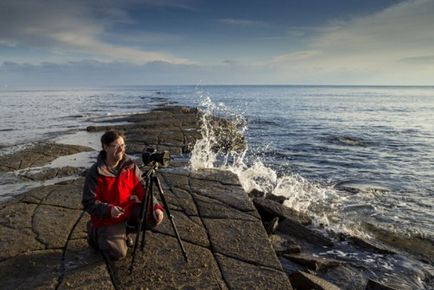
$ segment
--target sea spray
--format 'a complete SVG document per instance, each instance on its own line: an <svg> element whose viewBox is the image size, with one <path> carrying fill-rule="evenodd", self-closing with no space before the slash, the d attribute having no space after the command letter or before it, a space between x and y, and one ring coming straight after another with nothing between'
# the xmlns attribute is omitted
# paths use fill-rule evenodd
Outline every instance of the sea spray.
<svg viewBox="0 0 434 290"><path fill-rule="evenodd" d="M309 182L299 175L295 174L279 177L275 170L265 165L259 157L254 157L250 163L247 159L248 143L242 152L231 150L226 151L221 149L213 150L213 148L218 148L218 143L221 136L217 136L211 121L214 116L228 117L231 121L235 122L240 134L244 134L247 129L246 121L244 117L233 113L222 103L216 104L208 97L204 97L200 105L202 113L201 122L201 129L202 139L198 140L193 148L190 163L192 169L197 170L207 168L214 168L231 171L237 175L242 186L245 191L249 192L255 189L262 192L285 196L287 199L284 204L299 211L308 212L312 200L323 200L325 196L325 191L320 187Z"/></svg>
<svg viewBox="0 0 434 290"><path fill-rule="evenodd" d="M313 220L314 224L329 231L343 233L366 238L370 236L360 230L359 222L344 221L341 215L341 209L347 198L330 186L316 184L295 173L286 172L281 176L273 169L264 164L261 158L250 152L247 143L243 151L229 150L224 150L218 146L221 135L218 135L212 121L216 116L229 119L234 123L240 134L245 134L248 125L244 116L232 112L222 103L215 104L210 97L204 97L200 103L201 117L201 131L202 139L197 140L192 151L190 162L191 170L197 170L210 168L231 171L237 175L241 185L246 192L254 190L268 194L285 197L284 205L291 208L309 215Z"/></svg>

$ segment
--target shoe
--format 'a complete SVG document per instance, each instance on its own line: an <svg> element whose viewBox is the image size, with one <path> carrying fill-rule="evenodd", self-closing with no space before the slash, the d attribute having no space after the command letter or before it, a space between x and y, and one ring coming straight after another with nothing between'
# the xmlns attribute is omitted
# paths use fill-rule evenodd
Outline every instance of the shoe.
<svg viewBox="0 0 434 290"><path fill-rule="evenodd" d="M126 243L127 247L131 248L132 246L133 248L134 243L133 239L129 236L127 236L126 239Z"/></svg>

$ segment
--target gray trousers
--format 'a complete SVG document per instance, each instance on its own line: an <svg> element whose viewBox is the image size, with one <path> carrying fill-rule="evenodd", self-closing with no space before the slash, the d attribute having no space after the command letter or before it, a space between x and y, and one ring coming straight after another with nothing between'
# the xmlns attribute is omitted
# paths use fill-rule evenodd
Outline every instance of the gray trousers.
<svg viewBox="0 0 434 290"><path fill-rule="evenodd" d="M87 238L89 245L95 249L103 251L106 254L113 260L118 260L124 258L127 254L128 247L126 243L127 235L127 229L129 234L130 233L135 231L139 214L139 206L133 211L132 218L128 222L128 229L125 222L117 224L96 228L92 227L91 221L88 221L87 226ZM147 224L146 229L150 229L154 228L156 223L152 214L149 214L146 222Z"/></svg>

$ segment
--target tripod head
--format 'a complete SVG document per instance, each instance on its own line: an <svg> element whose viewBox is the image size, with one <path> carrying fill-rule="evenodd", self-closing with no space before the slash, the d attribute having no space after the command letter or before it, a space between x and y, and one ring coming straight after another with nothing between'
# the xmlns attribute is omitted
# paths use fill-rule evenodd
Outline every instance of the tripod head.
<svg viewBox="0 0 434 290"><path fill-rule="evenodd" d="M162 167L168 167L169 165L170 159L170 155L169 151L165 150L161 152L156 152L158 151L154 148L145 148L142 153L142 160L144 165L146 166L146 165L154 163L155 164L160 164L157 166Z"/></svg>

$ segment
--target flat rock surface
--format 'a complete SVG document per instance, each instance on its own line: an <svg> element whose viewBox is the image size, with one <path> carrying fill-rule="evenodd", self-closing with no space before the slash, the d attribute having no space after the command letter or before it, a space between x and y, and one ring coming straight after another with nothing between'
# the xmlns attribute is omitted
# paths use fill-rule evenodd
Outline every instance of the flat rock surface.
<svg viewBox="0 0 434 290"><path fill-rule="evenodd" d="M168 203L188 256L188 262L185 261L167 215L162 225L146 233L144 252L138 251L134 271L130 276L127 271L131 261L131 250L125 259L116 262L105 261L100 253L89 248L86 241L86 222L89 218L88 214L83 212L80 201L84 178L79 176L74 180L35 188L2 204L0 210L0 289L292 289L287 276L283 271L262 225L260 217L253 204L238 182L236 176L226 172L207 170L193 173L184 168L161 169L159 175ZM126 132L129 153L140 152L144 146L156 145L159 150L168 148L174 155L186 152L200 135L197 125L198 111L182 108L150 112L149 118L144 115L129 117L127 125L120 125ZM42 156L27 164L9 164L1 169L9 171L30 166L42 165ZM107 129L100 127L92 127L90 131ZM50 157L43 162L49 162Z"/></svg>
<svg viewBox="0 0 434 290"><path fill-rule="evenodd" d="M91 148L77 145L69 145L53 143L38 143L16 153L2 156L0 156L0 172L4 172L28 168L33 167L41 166L49 162L55 160L59 156L65 155L69 155L85 151L91 151Z"/></svg>

